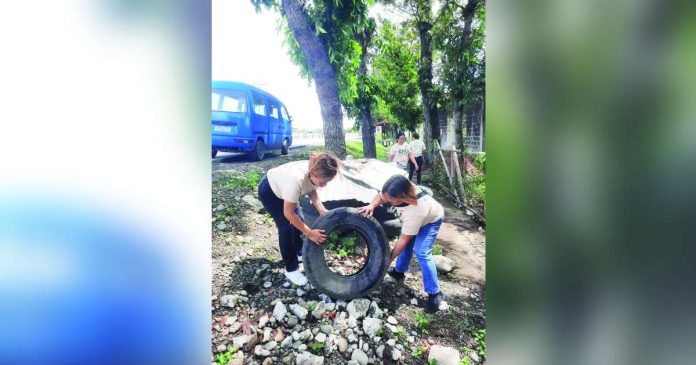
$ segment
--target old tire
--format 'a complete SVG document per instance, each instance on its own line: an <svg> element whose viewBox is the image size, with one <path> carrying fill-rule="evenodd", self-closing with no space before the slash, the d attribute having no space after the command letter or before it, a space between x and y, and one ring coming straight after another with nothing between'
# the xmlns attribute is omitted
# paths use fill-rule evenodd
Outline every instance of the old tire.
<svg viewBox="0 0 696 365"><path fill-rule="evenodd" d="M368 218L363 216L354 208L337 208L317 218L313 225L313 229L323 229L327 233L335 229L352 229L364 236L369 252L367 261L361 270L352 275L344 276L334 273L327 264L324 257L324 246L315 244L306 238L303 247L303 257L305 273L311 283L317 290L326 294L333 298L344 299L351 299L364 296L382 280L387 271L390 260L390 248L384 231L379 223L372 217Z"/></svg>

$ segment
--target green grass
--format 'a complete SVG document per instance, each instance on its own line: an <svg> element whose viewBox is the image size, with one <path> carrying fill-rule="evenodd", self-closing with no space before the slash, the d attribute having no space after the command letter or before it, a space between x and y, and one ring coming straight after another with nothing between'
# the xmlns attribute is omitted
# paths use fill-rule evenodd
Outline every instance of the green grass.
<svg viewBox="0 0 696 365"><path fill-rule="evenodd" d="M414 318L416 322L416 324L421 333L428 333L429 331L429 326L431 319L429 316L422 313L417 313Z"/></svg>
<svg viewBox="0 0 696 365"><path fill-rule="evenodd" d="M253 191L255 190L263 174L257 171L249 171L242 173L236 172L228 174L227 187L232 189L235 188L240 188Z"/></svg>
<svg viewBox="0 0 696 365"><path fill-rule="evenodd" d="M480 329L474 332L474 338L478 345L478 353L482 359L486 356L486 349L485 334L486 330L484 329Z"/></svg>
<svg viewBox="0 0 696 365"><path fill-rule="evenodd" d="M411 354L413 358L417 359L421 358L425 355L427 354L427 348L421 347L414 347Z"/></svg>
<svg viewBox="0 0 696 365"><path fill-rule="evenodd" d="M439 245L438 245L433 248L432 253L434 255L441 255L443 254L443 250L441 246Z"/></svg>
<svg viewBox="0 0 696 365"><path fill-rule="evenodd" d="M347 155L351 155L355 158L364 158L363 153L363 144L361 140L352 140L346 142L346 149ZM387 161L387 151L385 147L380 144L376 144L377 159L383 161Z"/></svg>
<svg viewBox="0 0 696 365"><path fill-rule="evenodd" d="M324 351L325 344L323 343L313 342L310 346L312 350L315 354L322 354Z"/></svg>
<svg viewBox="0 0 696 365"><path fill-rule="evenodd" d="M219 365L226 365L229 361L233 359L235 354L238 350L238 346L233 346L233 347L229 349L224 353L222 354L218 354L217 358L216 359L216 364Z"/></svg>

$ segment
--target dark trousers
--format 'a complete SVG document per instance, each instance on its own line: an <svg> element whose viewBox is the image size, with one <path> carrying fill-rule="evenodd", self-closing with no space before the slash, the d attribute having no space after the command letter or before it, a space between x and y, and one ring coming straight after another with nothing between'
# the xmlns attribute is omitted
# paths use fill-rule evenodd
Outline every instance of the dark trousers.
<svg viewBox="0 0 696 365"><path fill-rule="evenodd" d="M419 167L419 168L416 172L417 180L417 184L421 184L421 173L423 166L423 156L418 156L420 157L415 157L415 159ZM413 177L415 167L411 161L409 159L409 179L410 181Z"/></svg>
<svg viewBox="0 0 696 365"><path fill-rule="evenodd" d="M284 200L278 198L273 192L265 175L258 185L258 196L264 207L271 216L277 226L279 241L279 248L287 271L289 272L297 270L299 265L297 256L301 255L303 241L300 236L300 231L291 224L284 215L283 210ZM303 218L298 204L296 212L301 219Z"/></svg>

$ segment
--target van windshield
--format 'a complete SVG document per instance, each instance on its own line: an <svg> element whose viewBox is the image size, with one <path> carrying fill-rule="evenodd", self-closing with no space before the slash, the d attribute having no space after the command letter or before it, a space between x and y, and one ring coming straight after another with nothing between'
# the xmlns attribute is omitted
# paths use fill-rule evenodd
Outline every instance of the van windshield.
<svg viewBox="0 0 696 365"><path fill-rule="evenodd" d="M247 109L246 96L244 92L239 90L219 89L212 89L212 102L211 107L212 111L217 111L241 113L246 113Z"/></svg>

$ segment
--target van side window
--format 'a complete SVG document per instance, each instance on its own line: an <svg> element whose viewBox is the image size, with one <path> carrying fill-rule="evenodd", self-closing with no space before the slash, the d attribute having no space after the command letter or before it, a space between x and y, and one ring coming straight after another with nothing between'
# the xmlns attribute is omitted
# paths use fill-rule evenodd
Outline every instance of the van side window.
<svg viewBox="0 0 696 365"><path fill-rule="evenodd" d="M229 90L220 89L212 91L212 111L218 111L240 113L246 113L247 108L246 97L243 91L237 90Z"/></svg>
<svg viewBox="0 0 696 365"><path fill-rule="evenodd" d="M252 97L254 105L254 113L260 115L266 115L266 107L265 98L257 94L253 93L252 92Z"/></svg>
<svg viewBox="0 0 696 365"><path fill-rule="evenodd" d="M291 120L290 119L287 111L285 107L283 107L285 106L281 107L281 114L283 119L287 121Z"/></svg>
<svg viewBox="0 0 696 365"><path fill-rule="evenodd" d="M269 116L275 119L279 119L279 115L280 113L278 104L276 102L272 101L269 100Z"/></svg>

